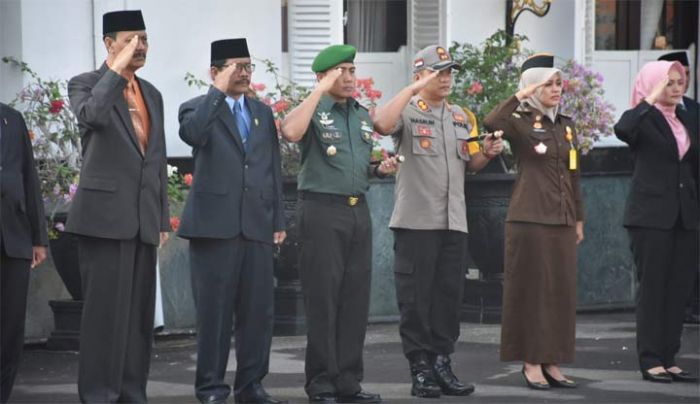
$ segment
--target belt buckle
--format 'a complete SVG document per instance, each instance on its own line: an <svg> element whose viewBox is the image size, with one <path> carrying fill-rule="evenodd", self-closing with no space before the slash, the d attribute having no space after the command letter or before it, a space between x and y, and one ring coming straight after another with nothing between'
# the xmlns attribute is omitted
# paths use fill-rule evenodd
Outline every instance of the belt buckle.
<svg viewBox="0 0 700 404"><path fill-rule="evenodd" d="M350 196L347 201L349 206L356 206L359 201L359 197L355 196Z"/></svg>

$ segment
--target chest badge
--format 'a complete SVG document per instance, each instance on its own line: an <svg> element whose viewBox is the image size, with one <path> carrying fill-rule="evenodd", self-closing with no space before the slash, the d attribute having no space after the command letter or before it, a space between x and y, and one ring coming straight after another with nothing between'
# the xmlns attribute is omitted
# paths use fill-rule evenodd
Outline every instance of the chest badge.
<svg viewBox="0 0 700 404"><path fill-rule="evenodd" d="M535 118L536 121L535 122L533 125L533 128L538 129L542 129L542 122L541 124L542 117L541 115L537 115Z"/></svg>
<svg viewBox="0 0 700 404"><path fill-rule="evenodd" d="M547 151L547 146L542 142L541 142L535 146L534 149L536 153L542 155L546 153Z"/></svg>
<svg viewBox="0 0 700 404"><path fill-rule="evenodd" d="M335 146L331 145L326 149L326 154L331 157L335 156L337 152L337 150Z"/></svg>
<svg viewBox="0 0 700 404"><path fill-rule="evenodd" d="M420 145L423 149L427 149L431 147L432 145L432 143L430 139L426 138L421 138L420 141Z"/></svg>
<svg viewBox="0 0 700 404"><path fill-rule="evenodd" d="M426 125L417 125L416 128L419 136L430 136L432 135L432 131L430 127Z"/></svg>
<svg viewBox="0 0 700 404"><path fill-rule="evenodd" d="M465 121L465 117L462 115L458 113L453 113L453 118L454 118L456 122L464 123Z"/></svg>
<svg viewBox="0 0 700 404"><path fill-rule="evenodd" d="M366 121L361 121L361 130L367 132L373 132L373 127Z"/></svg>
<svg viewBox="0 0 700 404"><path fill-rule="evenodd" d="M325 127L328 127L334 123L334 120L330 118L330 113L326 112L318 112L319 117L320 115L319 123Z"/></svg>
<svg viewBox="0 0 700 404"><path fill-rule="evenodd" d="M521 115L519 113L515 112L513 112L512 115L515 118L520 119L521 117Z"/></svg>
<svg viewBox="0 0 700 404"><path fill-rule="evenodd" d="M430 109L426 102L423 100L421 99L417 101L417 105L418 107L421 111L426 112L430 111Z"/></svg>

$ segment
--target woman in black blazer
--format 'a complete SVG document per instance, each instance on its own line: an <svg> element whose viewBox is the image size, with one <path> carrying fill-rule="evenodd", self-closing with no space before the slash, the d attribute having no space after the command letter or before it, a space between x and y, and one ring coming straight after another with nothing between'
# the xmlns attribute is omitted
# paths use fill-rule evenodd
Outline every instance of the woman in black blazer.
<svg viewBox="0 0 700 404"><path fill-rule="evenodd" d="M625 208L624 223L629 235L639 283L637 295L637 348L641 372L645 380L668 383L672 381L697 381L696 377L678 367L674 358L680 348L684 306L693 285L694 275L698 269L698 128L691 124L686 112L678 106L683 94L685 77L682 66L677 62L655 61L645 65L637 76L632 98L632 108L624 113L614 128L618 138L627 143L634 154L635 162L631 185Z"/></svg>

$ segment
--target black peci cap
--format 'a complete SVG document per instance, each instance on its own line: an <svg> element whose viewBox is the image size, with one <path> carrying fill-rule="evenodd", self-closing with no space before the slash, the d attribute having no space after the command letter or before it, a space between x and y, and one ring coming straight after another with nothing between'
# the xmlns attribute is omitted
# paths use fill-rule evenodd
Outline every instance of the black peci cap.
<svg viewBox="0 0 700 404"><path fill-rule="evenodd" d="M687 54L685 51L681 51L677 52L668 53L663 55L658 58L659 61L671 61L669 62L677 61L681 63L685 67L689 67L689 62Z"/></svg>
<svg viewBox="0 0 700 404"><path fill-rule="evenodd" d="M240 58L251 57L247 46L247 42L245 38L237 38L235 39L228 39L218 40L211 43L211 62L233 58Z"/></svg>
<svg viewBox="0 0 700 404"><path fill-rule="evenodd" d="M554 57L552 54L544 53L540 53L532 56L526 59L523 63L521 67L521 74L527 70L531 68L550 68L554 67Z"/></svg>
<svg viewBox="0 0 700 404"><path fill-rule="evenodd" d="M145 25L141 10L126 10L122 11L116 11L105 13L103 16L103 36L109 33L113 33L125 31L138 31L145 30Z"/></svg>

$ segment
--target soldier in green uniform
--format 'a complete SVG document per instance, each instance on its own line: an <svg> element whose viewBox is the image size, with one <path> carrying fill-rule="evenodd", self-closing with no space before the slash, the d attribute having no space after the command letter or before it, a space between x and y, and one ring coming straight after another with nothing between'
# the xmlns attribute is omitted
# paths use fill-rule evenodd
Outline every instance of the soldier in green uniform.
<svg viewBox="0 0 700 404"><path fill-rule="evenodd" d="M487 135L481 151L475 138L478 134L476 119L470 111L446 101L452 89L452 70L460 67L443 46L431 45L415 54L413 69L415 81L376 112L375 127L379 133L393 136L399 154L406 156L396 180L394 210L390 222L395 238L395 279L401 319L399 327L404 353L409 361L412 380L411 395L435 399L441 395L463 396L474 392L474 385L461 383L452 371L450 355L459 336L459 309L462 298L467 255L467 223L465 193L465 176L467 171L477 172L503 150L503 143L498 136Z"/></svg>
<svg viewBox="0 0 700 404"><path fill-rule="evenodd" d="M355 48L349 45L333 45L321 51L313 61L312 70L317 74L318 84L309 96L287 116L282 125L282 134L287 140L299 143L301 150L301 168L298 177L299 202L297 224L302 244L300 254L300 277L304 294L307 320L306 379L305 389L311 402L381 402L380 396L362 391L363 360L362 356L368 313L371 270L371 224L369 211L364 195L369 187L368 176L372 174L381 177L396 172L396 158L390 158L375 166L370 165L373 125L368 111L352 97L355 88Z"/></svg>

